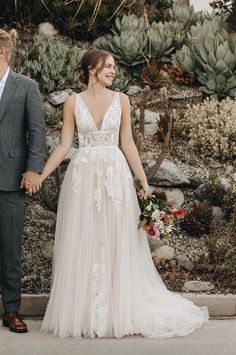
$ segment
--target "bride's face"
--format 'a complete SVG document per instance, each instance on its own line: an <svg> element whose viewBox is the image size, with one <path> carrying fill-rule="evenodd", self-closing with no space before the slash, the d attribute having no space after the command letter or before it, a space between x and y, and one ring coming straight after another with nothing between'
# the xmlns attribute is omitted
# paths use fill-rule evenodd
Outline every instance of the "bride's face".
<svg viewBox="0 0 236 355"><path fill-rule="evenodd" d="M102 64L100 62L96 68L96 75L98 82L105 86L111 86L114 78L115 76L115 64L114 60L112 56L108 56L105 60L104 66L102 67L101 68Z"/></svg>

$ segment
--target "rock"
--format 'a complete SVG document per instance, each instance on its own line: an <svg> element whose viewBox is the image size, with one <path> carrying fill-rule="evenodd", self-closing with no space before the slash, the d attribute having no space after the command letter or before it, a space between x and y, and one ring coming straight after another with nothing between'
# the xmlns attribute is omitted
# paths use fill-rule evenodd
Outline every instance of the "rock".
<svg viewBox="0 0 236 355"><path fill-rule="evenodd" d="M236 183L236 173L234 173L233 175L232 173L232 178L235 183Z"/></svg>
<svg viewBox="0 0 236 355"><path fill-rule="evenodd" d="M231 185L229 180L223 177L221 177L220 180L220 182L222 186L225 190L229 189Z"/></svg>
<svg viewBox="0 0 236 355"><path fill-rule="evenodd" d="M203 180L201 177L193 175L193 176L188 177L188 178L190 182L190 183L189 187L195 189L196 189L205 182Z"/></svg>
<svg viewBox="0 0 236 355"><path fill-rule="evenodd" d="M57 106L64 103L66 100L70 95L66 90L62 90L64 91L60 91L54 92L48 95L48 100L52 105Z"/></svg>
<svg viewBox="0 0 236 355"><path fill-rule="evenodd" d="M148 237L148 241L151 253L154 253L156 255L155 253L157 249L165 245L165 242L159 239L152 238L148 236L147 239Z"/></svg>
<svg viewBox="0 0 236 355"><path fill-rule="evenodd" d="M37 204L33 206L31 210L33 215L34 215L39 218L48 220L49 219L56 219L56 214L53 212L45 209L41 206L38 204Z"/></svg>
<svg viewBox="0 0 236 355"><path fill-rule="evenodd" d="M158 170L150 180L150 184L157 186L168 186L173 187L171 186L188 185L189 181L186 176L174 163L167 159L164 159L159 169ZM151 160L147 159L145 161L145 155L143 155L142 158L144 164L145 170L149 170L155 163L154 159Z"/></svg>
<svg viewBox="0 0 236 355"><path fill-rule="evenodd" d="M225 215L221 207L218 207L214 206L213 209L214 217L212 222L213 226L225 226L227 222L225 218Z"/></svg>
<svg viewBox="0 0 236 355"><path fill-rule="evenodd" d="M184 203L184 201L185 201L183 192L179 189L175 188L170 188L168 189L164 189L167 199L172 205L173 208L176 209L180 208Z"/></svg>
<svg viewBox="0 0 236 355"><path fill-rule="evenodd" d="M55 112L56 110L57 109L53 106L47 101L46 100L43 104L45 110L46 110L50 112Z"/></svg>
<svg viewBox="0 0 236 355"><path fill-rule="evenodd" d="M144 129L144 133L146 136L155 134L157 132L158 126L158 122L160 118L159 114L158 112L154 112L149 110L145 110L144 113L145 124ZM140 116L140 109L138 109L135 111L136 121L139 122Z"/></svg>
<svg viewBox="0 0 236 355"><path fill-rule="evenodd" d="M50 136L46 136L46 144L45 142L47 151L48 154L51 154L54 149L55 149L59 142L59 137L53 138L55 137Z"/></svg>
<svg viewBox="0 0 236 355"><path fill-rule="evenodd" d="M132 85L134 86L130 86L128 92L127 90L127 95L134 96L132 95L136 95L142 92L144 90L136 85Z"/></svg>
<svg viewBox="0 0 236 355"><path fill-rule="evenodd" d="M156 134L158 128L158 124L145 124L144 130L144 134L145 136L152 135Z"/></svg>
<svg viewBox="0 0 236 355"><path fill-rule="evenodd" d="M194 269L194 265L193 264L187 256L183 255L177 255L176 258L177 264L181 267L189 271L192 271Z"/></svg>
<svg viewBox="0 0 236 355"><path fill-rule="evenodd" d="M197 189L195 191L196 194L199 199L206 201L208 201L208 197L205 191L204 184L200 184L202 185L199 185Z"/></svg>
<svg viewBox="0 0 236 355"><path fill-rule="evenodd" d="M49 242L46 244L45 245L42 250L42 254L44 258L48 259L52 259L53 257L53 244Z"/></svg>
<svg viewBox="0 0 236 355"><path fill-rule="evenodd" d="M161 258L169 260L174 259L175 255L174 248L171 247L167 245L164 245L156 249L155 253L154 251L155 256L158 256L156 257Z"/></svg>
<svg viewBox="0 0 236 355"><path fill-rule="evenodd" d="M203 281L188 281L187 283L186 281L182 289L185 292L207 292L212 290L215 288L213 284L211 282Z"/></svg>
<svg viewBox="0 0 236 355"><path fill-rule="evenodd" d="M210 162L209 165L209 167L215 169L222 168L223 166L221 163L217 162Z"/></svg>
<svg viewBox="0 0 236 355"><path fill-rule="evenodd" d="M44 35L54 36L58 34L58 30L49 22L42 22L44 23L40 23L38 27L39 27L39 30L38 30L40 34L46 34Z"/></svg>

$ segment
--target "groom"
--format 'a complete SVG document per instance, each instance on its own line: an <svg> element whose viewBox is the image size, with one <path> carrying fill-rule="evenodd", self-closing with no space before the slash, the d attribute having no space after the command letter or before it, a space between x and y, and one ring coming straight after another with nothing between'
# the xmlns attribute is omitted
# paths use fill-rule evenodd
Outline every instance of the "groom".
<svg viewBox="0 0 236 355"><path fill-rule="evenodd" d="M37 174L42 170L44 159L45 133L45 128L43 110L40 96L37 85L34 81L27 77L17 74L10 69L9 65L11 57L14 53L15 42L16 38L14 30L9 33L0 28L0 274L0 279L2 299L4 311L3 318L3 326L9 327L12 332L23 333L27 332L27 326L18 313L20 307L21 297L21 242L23 231L23 225L25 202L26 197L24 188L30 183L30 188L29 195L38 190L38 185L35 183Z"/></svg>

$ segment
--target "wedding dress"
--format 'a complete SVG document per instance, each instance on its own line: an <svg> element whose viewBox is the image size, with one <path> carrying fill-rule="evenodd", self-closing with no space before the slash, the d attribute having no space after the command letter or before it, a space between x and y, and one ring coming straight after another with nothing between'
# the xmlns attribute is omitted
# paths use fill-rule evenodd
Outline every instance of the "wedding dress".
<svg viewBox="0 0 236 355"><path fill-rule="evenodd" d="M200 308L180 295L168 291L161 279L152 261L146 234L136 228L140 212L135 189L133 185L133 177L125 157L118 146L121 110L119 93L115 93L112 101L106 112L100 129L98 129L93 118L80 94L76 95L75 115L79 141L79 148L70 161L60 192L55 239L52 288L50 298L41 329L62 337L121 337L127 335L138 334L152 338L163 338L186 335L198 328L208 319L207 309Z"/></svg>

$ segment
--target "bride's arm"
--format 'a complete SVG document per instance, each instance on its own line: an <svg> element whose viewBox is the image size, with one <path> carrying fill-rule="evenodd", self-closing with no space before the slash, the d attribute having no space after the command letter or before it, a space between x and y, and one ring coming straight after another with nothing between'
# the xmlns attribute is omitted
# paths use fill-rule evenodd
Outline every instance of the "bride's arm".
<svg viewBox="0 0 236 355"><path fill-rule="evenodd" d="M139 154L133 139L131 125L131 114L129 98L124 94L120 94L121 105L122 111L121 121L120 134L120 140L121 148L135 177L140 180L142 186L144 191L144 198L149 194L149 189L147 179L140 160Z"/></svg>
<svg viewBox="0 0 236 355"><path fill-rule="evenodd" d="M64 105L63 110L63 123L60 136L60 142L49 157L43 169L41 176L41 182L47 178L60 164L68 153L73 141L75 129L74 109L75 105L75 100L76 96L73 95L67 99Z"/></svg>

